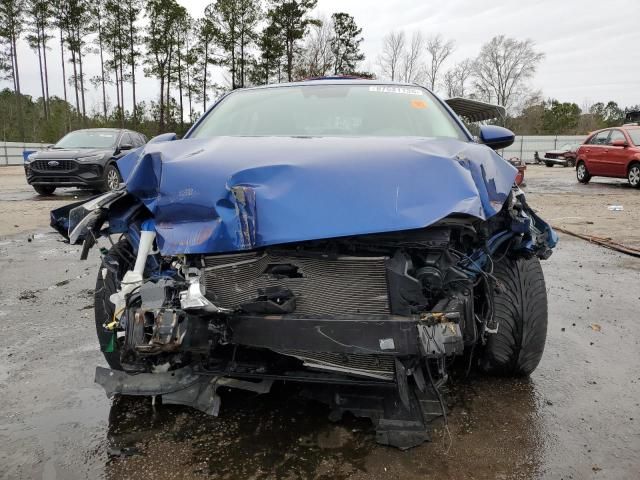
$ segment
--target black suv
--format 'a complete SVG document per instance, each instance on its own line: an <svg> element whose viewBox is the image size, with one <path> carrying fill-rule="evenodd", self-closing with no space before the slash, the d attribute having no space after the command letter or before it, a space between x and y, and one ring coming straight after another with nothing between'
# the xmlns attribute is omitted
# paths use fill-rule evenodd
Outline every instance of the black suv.
<svg viewBox="0 0 640 480"><path fill-rule="evenodd" d="M25 163L25 172L28 183L41 195L48 195L54 192L57 187L83 187L103 191L115 190L122 180L117 165L117 160L129 151L145 144L147 140L145 136L133 131L121 129L98 128L78 130L69 133L47 150L31 153Z"/></svg>

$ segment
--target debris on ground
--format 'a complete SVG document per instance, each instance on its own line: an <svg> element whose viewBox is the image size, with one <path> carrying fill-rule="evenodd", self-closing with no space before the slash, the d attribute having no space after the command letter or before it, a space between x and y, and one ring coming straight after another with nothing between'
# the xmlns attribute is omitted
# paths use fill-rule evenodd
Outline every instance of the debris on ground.
<svg viewBox="0 0 640 480"><path fill-rule="evenodd" d="M29 290L24 290L18 295L18 299L21 300L29 300L37 298L37 291Z"/></svg>
<svg viewBox="0 0 640 480"><path fill-rule="evenodd" d="M609 205L608 208L609 211L623 211L624 209L623 205Z"/></svg>
<svg viewBox="0 0 640 480"><path fill-rule="evenodd" d="M140 454L140 451L135 447L124 447L120 448L116 447L110 447L107 451L108 456L112 458L117 457L129 457L135 455Z"/></svg>
<svg viewBox="0 0 640 480"><path fill-rule="evenodd" d="M614 241L610 238L606 238L581 234L556 226L552 226L554 230L585 240L615 251L636 257L640 257L640 249L624 245Z"/></svg>
<svg viewBox="0 0 640 480"><path fill-rule="evenodd" d="M600 332L601 330L601 326L598 324L594 323L590 325L590 327L591 329L597 332Z"/></svg>

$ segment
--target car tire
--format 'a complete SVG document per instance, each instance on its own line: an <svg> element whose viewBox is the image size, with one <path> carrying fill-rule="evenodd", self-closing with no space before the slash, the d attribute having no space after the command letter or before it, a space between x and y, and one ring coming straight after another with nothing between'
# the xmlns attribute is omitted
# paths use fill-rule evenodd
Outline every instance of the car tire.
<svg viewBox="0 0 640 480"><path fill-rule="evenodd" d="M122 178L116 165L112 163L105 168L104 175L104 184L102 188L102 192L107 192L112 191L117 189L122 181Z"/></svg>
<svg viewBox="0 0 640 480"><path fill-rule="evenodd" d="M554 166L554 163L550 162L545 162L545 166L551 168Z"/></svg>
<svg viewBox="0 0 640 480"><path fill-rule="evenodd" d="M575 159L571 159L567 161L567 165L570 167L575 167L576 163Z"/></svg>
<svg viewBox="0 0 640 480"><path fill-rule="evenodd" d="M132 263L128 256L133 255L129 243L125 240L121 240L113 246L104 257L103 262L98 272L94 294L94 312L97 336L101 350L110 368L116 370L122 370L120 359L121 345L114 333L104 327L113 320L115 306L110 300L110 296L117 291L120 280L131 267ZM114 265L117 261L117 271L112 271L103 265Z"/></svg>
<svg viewBox="0 0 640 480"><path fill-rule="evenodd" d="M630 185L634 188L640 188L640 163L633 163L629 168L627 177Z"/></svg>
<svg viewBox="0 0 640 480"><path fill-rule="evenodd" d="M586 165L583 160L577 163L576 172L576 174L578 182L585 184L589 183L591 176L587 169Z"/></svg>
<svg viewBox="0 0 640 480"><path fill-rule="evenodd" d="M56 186L42 185L33 185L34 190L40 195L45 196L51 195L56 190Z"/></svg>
<svg viewBox="0 0 640 480"><path fill-rule="evenodd" d="M526 376L532 373L538 365L542 357L546 341L548 317L546 288L542 269L538 257L510 259L505 258L495 264L493 273L500 285L499 291L494 296L494 314L498 324L498 332L487 335L487 340L480 357L480 369L486 373L499 376Z"/></svg>

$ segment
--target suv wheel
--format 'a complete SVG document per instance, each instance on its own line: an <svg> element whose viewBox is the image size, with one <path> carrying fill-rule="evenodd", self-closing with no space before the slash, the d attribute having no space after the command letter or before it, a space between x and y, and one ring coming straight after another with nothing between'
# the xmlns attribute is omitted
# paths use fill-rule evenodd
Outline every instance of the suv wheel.
<svg viewBox="0 0 640 480"><path fill-rule="evenodd" d="M113 163L106 168L104 176L105 177L103 191L106 192L116 190L119 186L122 180L117 168Z"/></svg>
<svg viewBox="0 0 640 480"><path fill-rule="evenodd" d="M42 185L33 185L34 190L40 195L47 196L45 195L50 195L56 190L56 186Z"/></svg>
<svg viewBox="0 0 640 480"><path fill-rule="evenodd" d="M640 163L635 163L629 168L628 173L628 180L631 186L635 188L640 188Z"/></svg>
<svg viewBox="0 0 640 480"><path fill-rule="evenodd" d="M550 168L554 167L554 163L552 162L545 162L545 166Z"/></svg>
<svg viewBox="0 0 640 480"><path fill-rule="evenodd" d="M504 376L526 376L533 372L541 360L546 341L548 317L547 306L547 296L543 272L538 257L513 259L505 258L495 263L494 275L500 283L500 291L494 293L494 315L498 323L498 331L494 334L489 334L480 358L480 368L488 374Z"/></svg>
<svg viewBox="0 0 640 480"><path fill-rule="evenodd" d="M576 171L577 180L581 183L586 184L590 181L591 177L591 176L588 171L584 162L580 161L577 166Z"/></svg>

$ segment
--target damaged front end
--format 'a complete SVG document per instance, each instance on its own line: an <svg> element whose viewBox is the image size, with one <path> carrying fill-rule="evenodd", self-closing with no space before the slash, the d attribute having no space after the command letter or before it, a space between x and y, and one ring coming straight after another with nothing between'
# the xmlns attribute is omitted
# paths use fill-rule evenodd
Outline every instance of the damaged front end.
<svg viewBox="0 0 640 480"><path fill-rule="evenodd" d="M231 188L241 233L238 251L207 253L175 253L175 243L163 253L158 241L160 227L147 203L125 189L52 211L52 225L73 243L83 243L82 258L101 236L111 243L111 248L103 248L95 295L98 336L110 369L97 367L96 380L110 396L117 394L161 397L163 403L188 405L216 416L220 410L219 386L267 393L274 381L306 383L309 394L331 405L335 419L346 411L373 419L379 442L407 449L430 438L429 422L446 412L440 392L454 358L472 367L480 362L482 349L501 329L495 301L505 287L493 272L506 259L548 258L557 240L554 231L529 208L521 191L514 185L498 213L486 219L455 212L425 227L383 233L359 234L257 246L253 189Z"/></svg>

